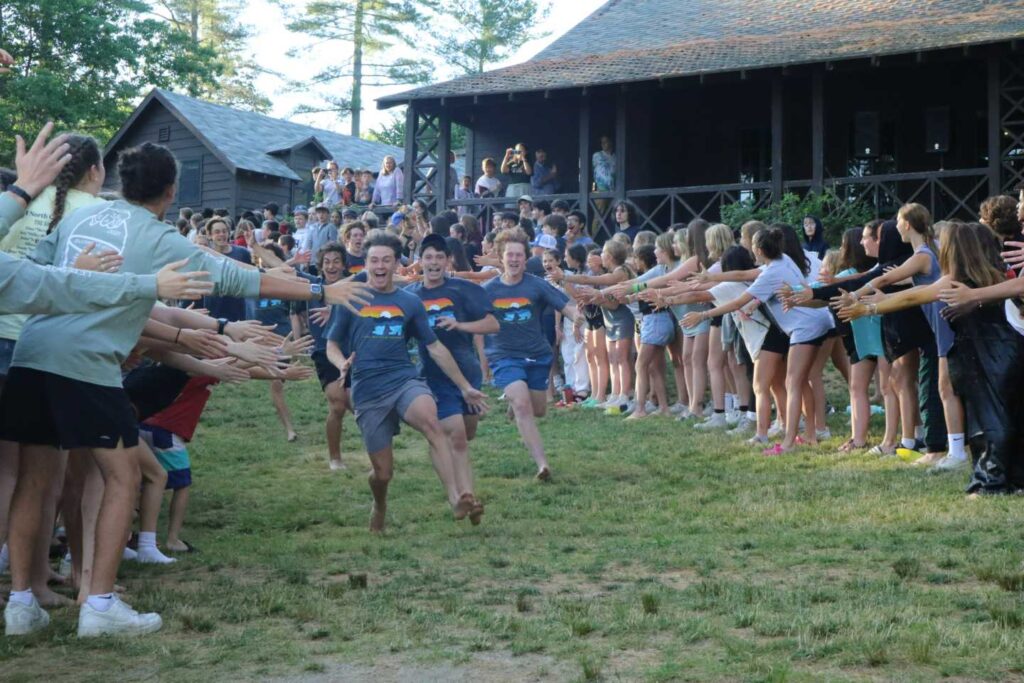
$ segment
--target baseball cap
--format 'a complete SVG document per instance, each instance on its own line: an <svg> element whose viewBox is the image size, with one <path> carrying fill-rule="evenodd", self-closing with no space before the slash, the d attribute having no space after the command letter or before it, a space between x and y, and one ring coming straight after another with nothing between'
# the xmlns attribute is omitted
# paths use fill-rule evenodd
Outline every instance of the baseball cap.
<svg viewBox="0 0 1024 683"><path fill-rule="evenodd" d="M533 205L533 198L529 195L522 195L518 198L517 202L524 202L522 201L528 202Z"/></svg>
<svg viewBox="0 0 1024 683"><path fill-rule="evenodd" d="M531 244L531 246L547 249L557 249L557 241L554 236L546 234L540 234Z"/></svg>
<svg viewBox="0 0 1024 683"><path fill-rule="evenodd" d="M446 241L444 237L435 233L431 233L424 237L420 245L420 253L421 255L426 248L433 248L446 254L447 255L450 253Z"/></svg>
<svg viewBox="0 0 1024 683"><path fill-rule="evenodd" d="M404 214L400 211L392 214L389 219L389 225L395 226L401 223L406 218Z"/></svg>
<svg viewBox="0 0 1024 683"><path fill-rule="evenodd" d="M329 211L329 206L328 208L327 204L321 202L315 206L315 210L321 210L321 209Z"/></svg>
<svg viewBox="0 0 1024 683"><path fill-rule="evenodd" d="M306 206L302 205L299 205L294 208L293 213L297 215L299 214L308 215L308 210Z"/></svg>

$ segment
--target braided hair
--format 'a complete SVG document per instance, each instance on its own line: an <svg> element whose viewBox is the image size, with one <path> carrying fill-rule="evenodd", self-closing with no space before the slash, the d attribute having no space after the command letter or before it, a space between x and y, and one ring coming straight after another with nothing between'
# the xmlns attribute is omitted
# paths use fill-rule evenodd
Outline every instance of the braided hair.
<svg viewBox="0 0 1024 683"><path fill-rule="evenodd" d="M68 191L78 185L86 175L89 169L101 163L101 158L98 144L95 139L90 136L77 134L70 134L67 139L71 159L63 168L54 181L54 186L56 190L50 223L47 230L48 234L53 231L63 217L66 206L66 202Z"/></svg>

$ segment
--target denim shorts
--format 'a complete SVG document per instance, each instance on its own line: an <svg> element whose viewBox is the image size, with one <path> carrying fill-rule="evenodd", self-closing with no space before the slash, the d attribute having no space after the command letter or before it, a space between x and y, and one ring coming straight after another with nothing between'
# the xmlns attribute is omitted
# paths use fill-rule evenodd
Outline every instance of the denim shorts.
<svg viewBox="0 0 1024 683"><path fill-rule="evenodd" d="M666 312L656 312L645 315L641 320L640 333L641 343L658 346L667 346L674 337L675 323L670 313Z"/></svg>
<svg viewBox="0 0 1024 683"><path fill-rule="evenodd" d="M8 373L13 357L14 349L16 344L16 340L0 339L0 377L5 377Z"/></svg>

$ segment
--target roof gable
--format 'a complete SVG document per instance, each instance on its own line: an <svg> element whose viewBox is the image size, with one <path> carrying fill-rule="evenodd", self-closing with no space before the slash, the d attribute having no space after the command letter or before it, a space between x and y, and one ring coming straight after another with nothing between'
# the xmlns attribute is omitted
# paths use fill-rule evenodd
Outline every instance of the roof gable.
<svg viewBox="0 0 1024 683"><path fill-rule="evenodd" d="M111 151L142 112L155 100L164 106L195 135L232 171L243 170L295 180L301 179L278 154L310 144L317 146L340 163L355 167L378 168L384 156L391 155L400 160L404 151L396 147L262 115L214 104L161 89L153 89L107 145L107 152Z"/></svg>
<svg viewBox="0 0 1024 683"><path fill-rule="evenodd" d="M1003 41L1024 36L1024 3L1014 0L760 0L753 4L749 0L610 0L531 60L521 64L408 91L377 100L380 108L420 99L568 88L827 61L940 49L947 47Z"/></svg>

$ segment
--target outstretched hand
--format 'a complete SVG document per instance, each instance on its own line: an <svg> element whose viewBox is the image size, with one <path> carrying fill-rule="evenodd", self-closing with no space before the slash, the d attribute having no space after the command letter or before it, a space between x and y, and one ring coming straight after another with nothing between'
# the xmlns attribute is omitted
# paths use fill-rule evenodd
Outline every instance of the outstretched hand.
<svg viewBox="0 0 1024 683"><path fill-rule="evenodd" d="M17 185L34 198L54 181L62 169L71 159L67 142L67 134L59 135L48 143L46 141L55 126L50 120L40 131L31 147L27 148L24 140L20 135L16 135L16 146L15 163L17 175Z"/></svg>
<svg viewBox="0 0 1024 683"><path fill-rule="evenodd" d="M327 303L344 306L353 313L359 313L353 304L369 305L372 296L372 292L367 284L353 281L341 281L324 287L324 296Z"/></svg>
<svg viewBox="0 0 1024 683"><path fill-rule="evenodd" d="M96 242L91 242L81 250L72 265L75 269L99 272L113 273L118 271L123 263L123 258L117 251L109 250L98 253L93 253L96 246ZM187 260L180 262L183 266Z"/></svg>
<svg viewBox="0 0 1024 683"><path fill-rule="evenodd" d="M187 265L188 259L183 259L166 265L157 272L157 294L159 298L168 299L198 299L213 292L214 282L204 279L210 274L205 271L179 272L179 269Z"/></svg>
<svg viewBox="0 0 1024 683"><path fill-rule="evenodd" d="M464 399L474 414L481 415L485 415L489 409L486 399L486 395L481 391L470 387L462 391Z"/></svg>

